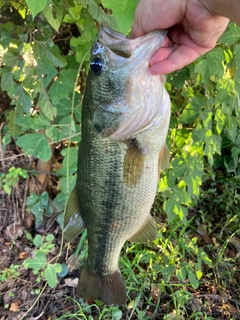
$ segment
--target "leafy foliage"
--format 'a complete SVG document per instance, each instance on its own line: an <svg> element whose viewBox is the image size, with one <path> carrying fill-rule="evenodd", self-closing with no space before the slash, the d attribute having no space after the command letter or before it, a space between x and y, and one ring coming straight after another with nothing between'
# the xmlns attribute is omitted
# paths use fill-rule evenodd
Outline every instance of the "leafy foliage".
<svg viewBox="0 0 240 320"><path fill-rule="evenodd" d="M3 187L3 190L9 195L11 194L12 188L12 187L16 187L17 184L20 178L21 177L26 178L27 176L27 171L23 169L19 168L11 167L8 172L7 174L3 173L0 174L0 188Z"/></svg>
<svg viewBox="0 0 240 320"><path fill-rule="evenodd" d="M61 264L57 263L50 264L47 260L47 255L54 247L54 243L52 243L55 237L51 234L49 234L44 238L37 234L33 239L30 233L26 235L32 240L33 244L37 247L34 253L34 258L29 258L24 261L24 267L33 269L33 273L39 275L38 280L40 282L41 278L45 279L50 287L53 288L56 286L58 280L56 275L61 272L62 268Z"/></svg>

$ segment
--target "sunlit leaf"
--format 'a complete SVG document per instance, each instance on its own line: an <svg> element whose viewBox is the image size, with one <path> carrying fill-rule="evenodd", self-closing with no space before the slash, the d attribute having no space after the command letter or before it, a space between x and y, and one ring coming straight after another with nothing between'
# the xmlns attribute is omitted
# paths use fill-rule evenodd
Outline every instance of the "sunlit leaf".
<svg viewBox="0 0 240 320"><path fill-rule="evenodd" d="M126 34L130 31L132 23L133 23L134 14L137 4L137 0L121 0L117 1L107 0L102 0L103 5L107 8L111 9L113 11L113 15L116 17L118 29L121 32Z"/></svg>
<svg viewBox="0 0 240 320"><path fill-rule="evenodd" d="M54 288L56 285L58 280L57 277L57 273L61 272L62 268L61 264L57 263L53 264L48 264L44 272L44 275L47 281L49 286L52 288Z"/></svg>
<svg viewBox="0 0 240 320"><path fill-rule="evenodd" d="M34 18L39 12L45 8L47 4L47 0L26 0L26 2L32 14L32 18L34 19Z"/></svg>
<svg viewBox="0 0 240 320"><path fill-rule="evenodd" d="M34 258L28 259L27 258L24 262L24 266L28 268L31 268L37 271L44 267L46 267L45 266L47 262L46 258L46 254L40 251L36 251Z"/></svg>

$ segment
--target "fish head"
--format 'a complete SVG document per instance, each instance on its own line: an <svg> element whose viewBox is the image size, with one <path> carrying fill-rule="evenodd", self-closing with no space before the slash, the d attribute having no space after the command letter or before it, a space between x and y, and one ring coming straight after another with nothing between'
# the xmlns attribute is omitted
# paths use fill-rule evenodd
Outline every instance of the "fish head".
<svg viewBox="0 0 240 320"><path fill-rule="evenodd" d="M90 116L97 133L103 138L123 140L135 135L138 132L149 126L159 109L162 99L164 87L160 77L151 75L149 68L149 60L154 53L161 45L166 35L167 31L154 31L142 37L135 39L129 39L124 35L112 29L105 23L102 25L97 38L92 47L90 62L90 68L88 76L89 86L89 90L86 94L90 100L89 107Z"/></svg>

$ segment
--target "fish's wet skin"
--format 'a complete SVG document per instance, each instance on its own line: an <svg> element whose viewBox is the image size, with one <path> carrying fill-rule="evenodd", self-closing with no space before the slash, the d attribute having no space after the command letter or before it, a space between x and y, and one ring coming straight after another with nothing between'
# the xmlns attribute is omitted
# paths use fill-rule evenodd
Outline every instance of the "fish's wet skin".
<svg viewBox="0 0 240 320"><path fill-rule="evenodd" d="M82 139L79 147L77 183L69 199L64 220L64 226L65 238L69 241L73 240L86 226L88 235L88 257L81 271L77 292L78 296L85 299L97 299L108 305L120 305L126 303L126 292L123 280L118 267L118 260L122 247L127 240L135 242L145 242L157 238L157 231L154 221L150 215L150 211L155 197L157 185L161 168L166 167L169 157L168 150L165 143L169 125L170 115L170 101L160 77L151 75L148 66L148 62L153 54L161 45L166 35L166 31L154 31L145 36L132 40L103 24L92 47L90 63L82 109Z"/></svg>

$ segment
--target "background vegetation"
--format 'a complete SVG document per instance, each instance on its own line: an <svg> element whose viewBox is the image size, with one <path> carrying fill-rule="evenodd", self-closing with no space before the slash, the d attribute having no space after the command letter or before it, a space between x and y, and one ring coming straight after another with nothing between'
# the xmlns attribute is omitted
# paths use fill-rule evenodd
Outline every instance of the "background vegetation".
<svg viewBox="0 0 240 320"><path fill-rule="evenodd" d="M114 28L126 34L130 31L137 0L112 1L108 0L17 0L0 0L0 76L1 80L0 101L0 157L1 161L0 178L1 209L0 246L0 314L7 319L26 319L32 315L45 319L240 319L240 211L239 207L240 191L240 110L239 106L240 82L240 28L231 23L215 48L189 66L167 77L166 87L171 97L172 115L167 142L171 153L170 167L162 173L159 185L159 192L152 212L159 227L159 238L146 246L126 243L119 263L128 289L128 306L107 308L99 302L74 301L73 294L79 267L83 264L87 251L86 232L82 235L77 253L66 260L76 250L79 239L71 245L65 243L61 237L62 219L67 199L75 183L76 177L78 144L81 139L81 104L89 62L89 52L101 22L106 21Z"/></svg>

